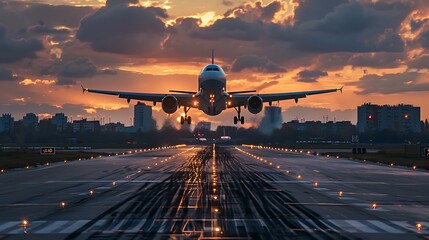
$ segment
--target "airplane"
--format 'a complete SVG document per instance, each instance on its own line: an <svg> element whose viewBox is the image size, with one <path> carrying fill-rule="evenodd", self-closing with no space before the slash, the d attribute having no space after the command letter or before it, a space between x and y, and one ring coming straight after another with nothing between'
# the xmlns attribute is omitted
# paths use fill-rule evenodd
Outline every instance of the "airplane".
<svg viewBox="0 0 429 240"><path fill-rule="evenodd" d="M217 115L228 108L234 108L238 114L234 118L234 124L240 123L244 125L244 116L241 116L241 107L247 108L250 113L256 114L262 111L263 103L267 101L271 107L273 101L294 99L297 104L299 98L305 98L310 95L314 95L340 91L342 92L343 87L339 88L322 90L294 92L259 94L255 90L235 91L228 92L226 86L226 74L220 66L214 63L214 52L212 48L211 63L203 68L198 77L198 91L191 91L171 90L167 93L156 94L152 93L128 92L113 91L90 89L82 87L83 93L86 92L102 94L113 95L126 99L129 104L131 99L136 100L151 101L155 107L157 102L161 103L163 111L168 114L174 114L179 108L183 107L185 116L181 116L181 124L187 123L191 125L191 117L187 115L188 111L192 108L196 108L211 116Z"/></svg>

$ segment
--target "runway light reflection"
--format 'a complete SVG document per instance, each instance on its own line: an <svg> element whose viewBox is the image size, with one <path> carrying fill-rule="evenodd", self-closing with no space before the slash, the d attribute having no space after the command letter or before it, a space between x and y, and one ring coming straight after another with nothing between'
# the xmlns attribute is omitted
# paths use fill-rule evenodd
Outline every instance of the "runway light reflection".
<svg viewBox="0 0 429 240"><path fill-rule="evenodd" d="M420 233L420 232L422 228L423 227L421 223L417 223L416 226L417 229L419 233Z"/></svg>

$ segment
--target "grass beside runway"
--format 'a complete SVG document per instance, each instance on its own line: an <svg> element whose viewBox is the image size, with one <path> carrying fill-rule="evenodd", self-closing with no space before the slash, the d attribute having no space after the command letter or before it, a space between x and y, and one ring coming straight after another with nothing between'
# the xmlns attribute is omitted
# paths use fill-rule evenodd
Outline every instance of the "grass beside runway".
<svg viewBox="0 0 429 240"><path fill-rule="evenodd" d="M57 151L55 155L40 155L40 151L11 151L9 152L0 152L0 169L6 170L16 168L24 168L28 166L33 167L40 165L45 165L48 163L71 161L81 159L89 159L92 157L106 156L109 153L99 152L70 151Z"/></svg>

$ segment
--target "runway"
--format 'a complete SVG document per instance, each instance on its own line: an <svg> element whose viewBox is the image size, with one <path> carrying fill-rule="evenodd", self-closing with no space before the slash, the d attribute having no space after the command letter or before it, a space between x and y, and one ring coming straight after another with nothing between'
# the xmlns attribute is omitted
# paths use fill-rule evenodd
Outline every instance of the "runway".
<svg viewBox="0 0 429 240"><path fill-rule="evenodd" d="M0 239L221 239L428 239L429 232L429 173L425 171L360 162L271 149L253 149L242 146L186 146L178 148L157 150L78 161L54 164L31 169L14 170L0 174Z"/></svg>

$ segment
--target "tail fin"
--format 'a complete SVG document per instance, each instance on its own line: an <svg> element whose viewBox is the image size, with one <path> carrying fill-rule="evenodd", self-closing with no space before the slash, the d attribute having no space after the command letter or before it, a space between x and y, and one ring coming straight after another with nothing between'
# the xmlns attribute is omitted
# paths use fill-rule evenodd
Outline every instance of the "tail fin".
<svg viewBox="0 0 429 240"><path fill-rule="evenodd" d="M211 60L213 61L211 61L213 65L214 63L214 50L213 48L211 54L212 52L211 56Z"/></svg>

